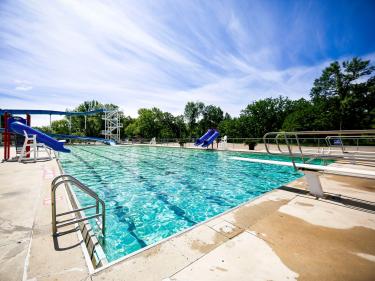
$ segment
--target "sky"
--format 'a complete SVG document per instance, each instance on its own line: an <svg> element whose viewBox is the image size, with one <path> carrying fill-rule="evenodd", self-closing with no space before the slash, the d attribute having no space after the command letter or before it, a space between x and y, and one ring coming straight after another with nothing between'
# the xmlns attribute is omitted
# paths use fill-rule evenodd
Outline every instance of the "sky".
<svg viewBox="0 0 375 281"><path fill-rule="evenodd" d="M197 101L217 105L233 116L237 116L246 105L258 99L283 95L295 99L303 97L308 98L314 79L318 77L324 67L334 60L343 60L358 56L375 61L375 1L288 0L234 1L194 1L190 0L152 1L41 0L35 1L0 0L0 108L18 108L59 110L72 109L83 101L95 99L103 103L113 103L119 105L126 115L136 116L138 108L150 108L154 106L174 114L181 114L187 101ZM39 125L49 123L49 117L34 116L33 123Z"/></svg>

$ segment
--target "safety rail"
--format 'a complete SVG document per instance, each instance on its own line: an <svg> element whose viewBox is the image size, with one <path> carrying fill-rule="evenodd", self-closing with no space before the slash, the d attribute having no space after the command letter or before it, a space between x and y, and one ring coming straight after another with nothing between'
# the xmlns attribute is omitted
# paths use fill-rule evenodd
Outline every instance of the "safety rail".
<svg viewBox="0 0 375 281"><path fill-rule="evenodd" d="M286 155L291 157L293 165L296 169L294 158L300 158L305 163L313 158L330 159L347 159L353 161L375 161L375 149L372 151L359 150L359 141L365 140L371 142L375 141L375 130L353 130L331 131L311 131L289 132L269 132L264 135L263 140L267 153L275 155ZM325 147L320 145L317 147L312 146L308 147L302 146L301 140L308 140L312 141L317 139L324 140ZM347 149L347 147L353 147L353 145L345 146L344 140L349 141L347 140L356 141L355 151ZM277 151L271 151L270 147L272 140L277 147ZM281 140L286 145L287 150L281 148ZM295 142L296 146L292 146L292 142ZM332 143L332 140L337 140L336 143ZM294 151L296 147L298 151Z"/></svg>
<svg viewBox="0 0 375 281"><path fill-rule="evenodd" d="M52 217L52 231L54 236L58 235L57 228L89 220L95 218L101 217L101 226L102 234L105 235L105 205L104 201L99 198L97 194L85 185L78 180L72 176L68 175L60 175L53 180L51 184L51 195ZM57 214L56 211L56 191L59 186L66 183L70 183L77 187L95 200L95 205L92 205ZM84 210L93 209L91 208L96 208L96 214L88 216L79 218L74 218L61 221L57 222L57 217L58 217L83 211ZM101 204L101 213L100 210L100 206Z"/></svg>

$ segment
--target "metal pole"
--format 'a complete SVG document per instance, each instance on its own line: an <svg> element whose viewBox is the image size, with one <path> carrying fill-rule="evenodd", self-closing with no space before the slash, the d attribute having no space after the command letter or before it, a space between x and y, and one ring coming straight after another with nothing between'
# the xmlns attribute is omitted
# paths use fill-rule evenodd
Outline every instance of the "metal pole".
<svg viewBox="0 0 375 281"><path fill-rule="evenodd" d="M297 134L295 134L295 138L299 149L300 151L301 157L304 164L305 162L303 154L302 148L300 144L299 139Z"/></svg>
<svg viewBox="0 0 375 281"><path fill-rule="evenodd" d="M6 111L4 114L4 131L3 135L4 149L4 159L5 161L9 159L9 155L8 148L10 145L8 137L9 132L8 125L8 114Z"/></svg>
<svg viewBox="0 0 375 281"><path fill-rule="evenodd" d="M289 144L288 139L285 133L284 135L285 139L289 153L291 157L293 166L295 170L298 170L295 164L295 163L292 151Z"/></svg>
<svg viewBox="0 0 375 281"><path fill-rule="evenodd" d="M55 196L55 192L56 186L55 188L54 183L53 181L51 188L51 198L52 216L52 231L53 235L56 235L57 231L56 220L56 205Z"/></svg>
<svg viewBox="0 0 375 281"><path fill-rule="evenodd" d="M31 118L30 114L27 114L26 117L26 122L28 126L31 126ZM30 158L31 154L30 156L30 146L26 146L26 158ZM34 159L36 162L36 156L34 151Z"/></svg>

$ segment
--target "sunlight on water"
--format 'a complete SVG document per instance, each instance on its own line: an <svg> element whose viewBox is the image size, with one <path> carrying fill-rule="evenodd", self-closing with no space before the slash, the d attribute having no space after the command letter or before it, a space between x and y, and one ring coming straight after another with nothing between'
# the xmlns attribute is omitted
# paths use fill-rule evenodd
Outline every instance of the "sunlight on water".
<svg viewBox="0 0 375 281"><path fill-rule="evenodd" d="M186 149L140 146L71 146L72 153L60 155L64 172L77 178L96 192L106 202L106 235L101 243L109 261L114 260L160 240L236 206L264 193L298 178L301 174L288 167L231 160L231 156L251 157L287 161L287 158L264 155L233 152L220 152ZM78 190L75 190L82 207L93 204L91 199ZM97 229L95 222L91 221L92 226Z"/></svg>

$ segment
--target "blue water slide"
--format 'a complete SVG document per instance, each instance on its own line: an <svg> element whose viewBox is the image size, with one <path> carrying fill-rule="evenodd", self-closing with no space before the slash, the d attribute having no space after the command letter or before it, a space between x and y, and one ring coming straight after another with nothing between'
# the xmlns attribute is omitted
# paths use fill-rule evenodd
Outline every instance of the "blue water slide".
<svg viewBox="0 0 375 281"><path fill-rule="evenodd" d="M214 140L218 138L220 135L220 133L218 131L214 130L213 130L214 132L210 137L203 142L202 147L207 147L214 142Z"/></svg>
<svg viewBox="0 0 375 281"><path fill-rule="evenodd" d="M203 136L196 140L195 145L196 146L202 145L206 139L208 139L213 133L214 135L215 130L209 129Z"/></svg>
<svg viewBox="0 0 375 281"><path fill-rule="evenodd" d="M58 139L75 139L80 140L95 141L104 143L110 145L116 145L116 143L112 140L108 140L108 139L92 137L76 136L72 135L56 134L50 134L50 136L52 136Z"/></svg>
<svg viewBox="0 0 375 281"><path fill-rule="evenodd" d="M22 135L24 135L24 131L25 132L29 135L36 135L37 142L43 143L52 149L56 151L63 152L70 152L70 150L63 147L64 143L60 142L53 138L47 135L20 122L16 121L17 122L11 122L10 124L10 128L12 132Z"/></svg>

